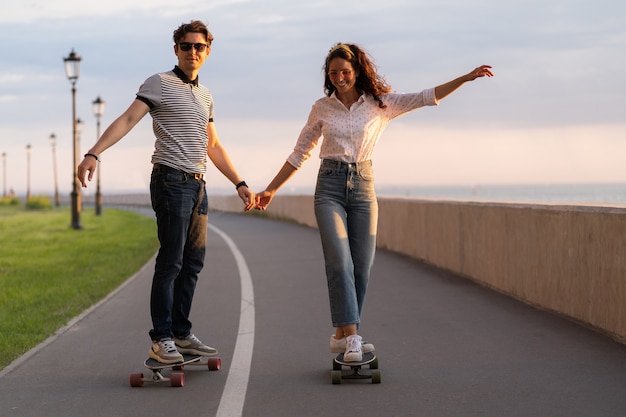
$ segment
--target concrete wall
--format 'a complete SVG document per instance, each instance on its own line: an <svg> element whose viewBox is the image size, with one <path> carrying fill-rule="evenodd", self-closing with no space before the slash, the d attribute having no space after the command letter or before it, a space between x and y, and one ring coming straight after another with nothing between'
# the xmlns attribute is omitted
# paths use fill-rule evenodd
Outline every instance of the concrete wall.
<svg viewBox="0 0 626 417"><path fill-rule="evenodd" d="M401 253L463 276L540 308L557 313L603 332L622 343L626 343L626 206L570 206L546 204L515 204L380 198L379 202L380 212L377 246ZM311 196L279 196L273 201L266 215L316 227ZM210 205L213 210L240 212L243 206L237 197L210 196Z"/></svg>

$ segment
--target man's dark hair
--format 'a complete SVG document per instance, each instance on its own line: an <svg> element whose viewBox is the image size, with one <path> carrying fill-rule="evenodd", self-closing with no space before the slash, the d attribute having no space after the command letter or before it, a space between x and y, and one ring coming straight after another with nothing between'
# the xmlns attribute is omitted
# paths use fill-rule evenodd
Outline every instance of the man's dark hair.
<svg viewBox="0 0 626 417"><path fill-rule="evenodd" d="M184 23L179 26L173 33L173 37L174 43L178 44L184 38L187 33L200 33L204 35L206 40L210 45L213 40L213 37L207 27L202 21L195 20L188 23Z"/></svg>

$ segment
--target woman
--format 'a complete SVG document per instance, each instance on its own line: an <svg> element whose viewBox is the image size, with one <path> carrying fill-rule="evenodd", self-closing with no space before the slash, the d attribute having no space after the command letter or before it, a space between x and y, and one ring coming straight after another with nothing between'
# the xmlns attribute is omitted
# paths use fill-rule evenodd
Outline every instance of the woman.
<svg viewBox="0 0 626 417"><path fill-rule="evenodd" d="M480 66L469 73L444 84L418 93L406 94L392 93L391 88L377 72L373 62L358 45L341 43L334 46L327 55L324 66L325 81L324 88L326 96L315 102L294 149L283 166L264 191L256 195L257 210L265 210L280 187L284 185L310 156L322 136L323 140L320 151L321 164L318 174L314 200L315 214L321 238L326 268L332 324L336 331L330 340L330 352L343 353L345 361L361 361L363 352L374 351L373 345L364 342L357 333L375 251L378 210L371 159L374 148L387 124L394 118L424 106L435 105L466 82L485 76L493 76L488 65Z"/></svg>

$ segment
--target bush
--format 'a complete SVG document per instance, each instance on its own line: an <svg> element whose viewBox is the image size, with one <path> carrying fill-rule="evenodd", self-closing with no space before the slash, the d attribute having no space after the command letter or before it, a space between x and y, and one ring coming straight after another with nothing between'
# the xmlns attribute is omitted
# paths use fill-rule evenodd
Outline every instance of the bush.
<svg viewBox="0 0 626 417"><path fill-rule="evenodd" d="M45 209L52 209L52 204L49 198L44 196L36 196L28 199L26 203L26 209L32 210Z"/></svg>
<svg viewBox="0 0 626 417"><path fill-rule="evenodd" d="M19 198L15 197L0 197L0 206L19 206L20 202Z"/></svg>

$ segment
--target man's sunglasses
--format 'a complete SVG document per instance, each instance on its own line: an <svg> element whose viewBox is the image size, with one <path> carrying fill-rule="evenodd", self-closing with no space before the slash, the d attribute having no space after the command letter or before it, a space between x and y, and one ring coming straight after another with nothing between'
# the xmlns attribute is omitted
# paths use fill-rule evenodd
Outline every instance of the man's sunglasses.
<svg viewBox="0 0 626 417"><path fill-rule="evenodd" d="M182 42L178 44L181 50L186 52L191 50L192 46L197 52L204 52L209 45L204 43L194 43Z"/></svg>

